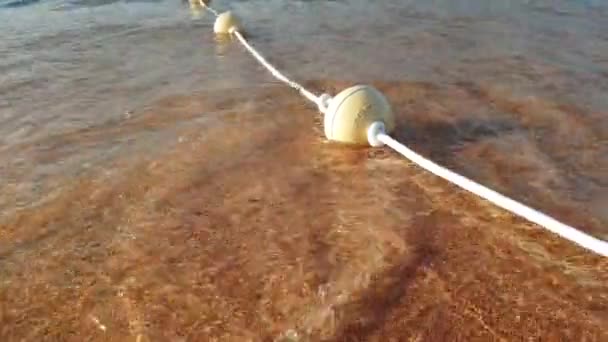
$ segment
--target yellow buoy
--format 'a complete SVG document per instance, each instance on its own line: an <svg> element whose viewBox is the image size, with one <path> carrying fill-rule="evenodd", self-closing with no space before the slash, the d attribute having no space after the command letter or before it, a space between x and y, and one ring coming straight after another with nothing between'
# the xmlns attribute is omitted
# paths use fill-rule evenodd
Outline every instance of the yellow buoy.
<svg viewBox="0 0 608 342"><path fill-rule="evenodd" d="M232 12L228 11L227 12L221 13L216 19L214 26L214 32L217 34L230 34L232 29L236 30L241 31L241 26L239 20Z"/></svg>
<svg viewBox="0 0 608 342"><path fill-rule="evenodd" d="M190 5L197 6L208 6L210 2L210 0L188 0L190 4Z"/></svg>
<svg viewBox="0 0 608 342"><path fill-rule="evenodd" d="M368 138L368 130L373 123L378 122L382 122L387 133L391 133L395 127L395 119L390 105L386 98L377 90L371 86L363 85L357 85L344 90L332 99L325 113L324 120L324 131L327 139L338 142L361 145L371 144Z"/></svg>

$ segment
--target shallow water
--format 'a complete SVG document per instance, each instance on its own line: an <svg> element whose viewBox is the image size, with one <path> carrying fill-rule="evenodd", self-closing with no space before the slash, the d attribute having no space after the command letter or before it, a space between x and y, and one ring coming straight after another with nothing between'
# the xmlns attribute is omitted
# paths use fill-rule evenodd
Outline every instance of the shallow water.
<svg viewBox="0 0 608 342"><path fill-rule="evenodd" d="M213 17L178 1L42 1L31 2L0 1L0 284L0 337L33 340L89 336L94 339L177 340L273 339L294 328L301 340L373 340L385 336L426 340L531 337L602 340L608 320L608 264L421 171L388 151L351 148L325 143L315 108L271 78L236 42L216 40L212 34ZM216 9L231 8L243 18L253 44L281 69L315 91L335 93L354 83L370 83L383 90L398 116L397 139L438 162L599 237L608 239L608 25L608 6L599 1L397 1L272 1L213 1Z"/></svg>

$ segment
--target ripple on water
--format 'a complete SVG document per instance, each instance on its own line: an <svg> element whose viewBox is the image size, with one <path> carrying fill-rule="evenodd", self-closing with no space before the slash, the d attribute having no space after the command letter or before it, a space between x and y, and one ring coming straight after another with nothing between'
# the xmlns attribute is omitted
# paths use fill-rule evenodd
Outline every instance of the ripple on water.
<svg viewBox="0 0 608 342"><path fill-rule="evenodd" d="M287 89L271 87L252 93L246 102L227 97L179 96L165 99L128 120L51 138L43 144L21 145L22 152L34 154L37 146L51 146L36 158L61 159L74 152L67 145L97 146L106 140L128 149L121 137L138 136L146 144L114 155L104 163L111 173L99 168L77 177L53 178L59 192L48 202L7 215L0 226L0 256L3 260L2 302L13 309L4 313L2 335L63 338L72 333L90 337L173 339L184 334L196 339L227 338L274 338L290 331L314 339L344 340L356 336L393 336L403 338L431 334L482 334L487 337L545 335L547 330L575 339L601 337L606 318L593 308L607 306L605 262L476 199L413 166L392 153L325 144L318 117ZM560 196L568 181L532 137L520 116L534 113L498 111L491 101L462 87L440 87L423 83L375 82L397 107L399 123L416 131L396 133L415 148L476 178L563 214L589 231L600 229L593 220L577 211L583 204L569 201L546 202L546 195ZM144 134L172 126L171 144L160 145ZM315 81L308 86L333 90L347 86L345 82ZM427 313L441 307L441 315L459 318L435 320ZM509 173L536 181L525 183L504 173L511 166ZM451 149L451 153L436 154L434 145ZM471 111L453 109L476 108L485 104L487 110ZM432 116L420 117L416 113L425 108ZM465 161L485 168L464 168ZM501 315L504 309L520 315Z"/></svg>
<svg viewBox="0 0 608 342"><path fill-rule="evenodd" d="M57 2L1 10L0 83L0 339L67 339L72 334L91 339L178 340L186 335L193 340L267 340L289 335L304 340L397 339L458 340L545 337L566 340L605 340L608 307L606 262L433 177L387 150L371 150L326 143L315 108L272 80L236 43L215 41L210 17L192 18L187 5L176 1L146 2L78 1L57 11ZM378 86L389 98L398 116L397 138L436 161L598 236L606 236L605 198L607 179L606 79L605 75L606 27L601 4L578 2L388 1L229 1L216 4L245 15L253 43L283 70L312 89L334 94L357 81Z"/></svg>

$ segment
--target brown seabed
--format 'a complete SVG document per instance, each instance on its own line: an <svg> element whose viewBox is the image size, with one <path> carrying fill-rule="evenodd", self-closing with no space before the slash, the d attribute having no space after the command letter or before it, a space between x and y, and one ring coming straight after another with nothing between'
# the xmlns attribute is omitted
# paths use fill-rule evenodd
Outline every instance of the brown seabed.
<svg viewBox="0 0 608 342"><path fill-rule="evenodd" d="M357 149L324 142L319 117L288 91L271 88L244 103L226 103L217 123L199 123L182 131L180 141L151 156L116 160L112 177L100 173L66 181L67 189L46 202L8 215L0 226L0 341L11 341L295 341L608 341L608 262L496 208L414 166L388 150ZM488 90L447 94L425 84L379 84L392 101L404 130L397 135L448 166L460 166L458 158L449 159L444 144L454 138L448 129L463 120L500 120L484 114L467 112L468 118L458 118L440 98L459 98L459 106L476 106L496 94ZM599 231L598 221L578 213L578 203L541 200L543 182L560 182L541 171L552 166L538 159L539 147L522 138L521 128L534 119L524 106L509 107L509 101L502 100L503 110L514 113L498 136L476 137L457 152L469 160L492 157L499 162L494 143L515 141L530 158L510 160L515 171L537 167L543 170L525 176L534 181L537 203L589 231ZM169 100L135 119L134 124L104 132L128 135L142 127L163 126L167 117L192 118L209 104L203 103L180 106ZM522 185L486 170L485 178L499 189L512 189ZM315 86L335 91L347 85L334 82L317 82ZM80 139L104 139L101 132ZM416 121L411 121L416 113L426 113Z"/></svg>

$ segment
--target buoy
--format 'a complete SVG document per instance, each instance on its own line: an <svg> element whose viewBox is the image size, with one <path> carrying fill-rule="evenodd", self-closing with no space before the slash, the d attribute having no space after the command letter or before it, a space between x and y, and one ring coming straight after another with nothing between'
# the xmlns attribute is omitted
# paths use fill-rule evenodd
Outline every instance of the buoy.
<svg viewBox="0 0 608 342"><path fill-rule="evenodd" d="M232 29L241 31L241 26L239 20L232 12L228 11L227 12L221 13L216 19L214 26L214 32L217 34L230 34Z"/></svg>
<svg viewBox="0 0 608 342"><path fill-rule="evenodd" d="M188 0L190 4L190 5L195 6L208 6L211 1L212 0Z"/></svg>
<svg viewBox="0 0 608 342"><path fill-rule="evenodd" d="M368 130L372 124L379 122L383 124L383 128L387 133L391 133L395 127L395 119L390 105L386 98L377 90L371 86L363 85L358 85L345 89L332 99L326 112L324 118L324 131L327 139L338 142L361 145L367 145L372 143L368 138Z"/></svg>

